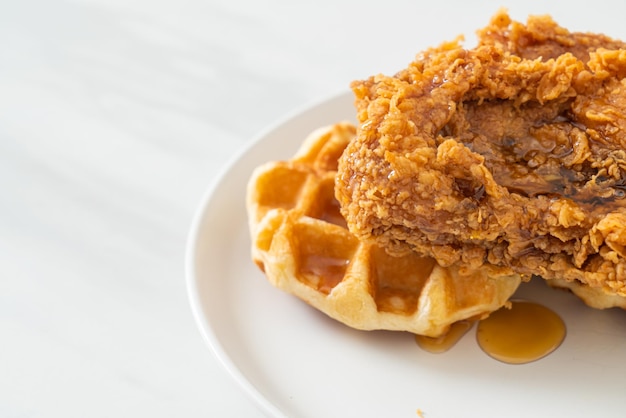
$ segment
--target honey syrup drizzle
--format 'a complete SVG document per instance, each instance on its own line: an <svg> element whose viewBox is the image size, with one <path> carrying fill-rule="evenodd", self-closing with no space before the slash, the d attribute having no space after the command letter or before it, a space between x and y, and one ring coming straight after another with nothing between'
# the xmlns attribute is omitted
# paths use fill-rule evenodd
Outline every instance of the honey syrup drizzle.
<svg viewBox="0 0 626 418"><path fill-rule="evenodd" d="M416 334L415 339L418 346L428 352L437 354L446 352L450 349L473 327L474 323L473 321L468 320L464 321L459 321L453 324L452 325L447 333L439 337L429 337Z"/></svg>
<svg viewBox="0 0 626 418"><path fill-rule="evenodd" d="M544 306L533 302L517 300L511 302L510 307L505 307L494 312L488 317L477 322L476 339L480 347L486 354L495 359L508 364L523 364L535 361L548 355L560 346L566 335L565 323L556 313ZM419 347L431 353L442 353L451 349L472 327L475 321L467 320L454 323L446 335L436 338L416 335L415 340Z"/></svg>
<svg viewBox="0 0 626 418"><path fill-rule="evenodd" d="M486 354L497 360L511 364L524 364L540 359L551 353L560 346L566 335L566 330L564 322L556 313L544 306L533 302L517 300L512 302L510 309L502 308L480 322L477 327L476 337L479 345Z"/></svg>

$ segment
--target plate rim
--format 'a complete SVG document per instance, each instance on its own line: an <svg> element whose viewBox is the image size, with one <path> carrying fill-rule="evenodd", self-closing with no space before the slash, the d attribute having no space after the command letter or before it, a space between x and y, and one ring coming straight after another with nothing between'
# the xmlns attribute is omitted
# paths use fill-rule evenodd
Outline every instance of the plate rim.
<svg viewBox="0 0 626 418"><path fill-rule="evenodd" d="M332 94L308 102L283 115L261 130L235 152L218 171L203 192L194 212L189 226L185 244L185 255L184 262L186 293L195 323L205 343L223 368L245 393L264 413L276 418L287 418L282 411L262 394L260 390L249 381L232 359L224 347L210 322L204 313L198 289L198 278L196 272L196 263L199 257L196 251L198 241L201 235L201 228L209 215L207 210L212 202L216 197L216 191L227 176L241 160L253 153L263 141L288 123L293 123L308 113L326 106L334 101L347 100L352 94L350 90L343 89Z"/></svg>

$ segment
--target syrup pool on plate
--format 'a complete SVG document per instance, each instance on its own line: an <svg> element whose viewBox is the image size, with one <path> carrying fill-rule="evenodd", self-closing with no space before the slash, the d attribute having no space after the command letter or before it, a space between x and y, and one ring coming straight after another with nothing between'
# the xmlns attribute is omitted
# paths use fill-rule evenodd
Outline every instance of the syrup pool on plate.
<svg viewBox="0 0 626 418"><path fill-rule="evenodd" d="M566 330L564 322L555 312L544 306L530 301L513 300L510 307L502 308L492 314L487 318L478 323L476 334L477 341L482 350L488 355L499 361L512 364L522 364L531 362L542 358L556 350L565 338Z"/></svg>
<svg viewBox="0 0 626 418"><path fill-rule="evenodd" d="M483 351L492 358L510 364L522 364L531 362L544 357L558 348L564 339L566 332L565 323L556 313L544 306L530 301L514 300L509 307L504 307L494 312L488 317L478 322L476 333L476 340ZM445 335L436 338L417 335L415 339L420 348L432 353L442 353L447 351L451 348L472 328L474 321L467 320L455 323Z"/></svg>

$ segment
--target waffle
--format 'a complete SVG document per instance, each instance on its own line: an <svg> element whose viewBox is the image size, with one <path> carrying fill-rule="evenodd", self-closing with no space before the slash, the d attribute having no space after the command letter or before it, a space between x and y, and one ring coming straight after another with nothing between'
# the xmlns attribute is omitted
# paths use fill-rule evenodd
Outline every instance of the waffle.
<svg viewBox="0 0 626 418"><path fill-rule="evenodd" d="M620 295L615 293L611 293L600 288L595 288L575 280L573 281L567 281L563 279L553 279L547 280L548 286L555 288L569 290L580 299L588 306L597 309L602 309L617 308L626 309L626 297Z"/></svg>
<svg viewBox="0 0 626 418"><path fill-rule="evenodd" d="M425 336L437 337L445 334L452 324L461 320L481 318L504 305L520 283L520 276L489 266L473 272L459 266L442 268L434 259L411 253L401 256L391 256L374 244L360 241L348 231L345 221L340 213L334 190L337 161L347 144L355 135L355 127L349 123L339 123L312 132L291 160L267 163L255 169L248 183L247 207L252 246L252 259L274 286L298 297L329 316L353 328L364 330L385 330L406 331Z"/></svg>

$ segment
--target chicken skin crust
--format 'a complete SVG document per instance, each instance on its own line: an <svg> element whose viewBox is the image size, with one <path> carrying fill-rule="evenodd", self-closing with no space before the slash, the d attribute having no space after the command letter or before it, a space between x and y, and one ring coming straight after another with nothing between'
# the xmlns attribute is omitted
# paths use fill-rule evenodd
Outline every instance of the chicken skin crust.
<svg viewBox="0 0 626 418"><path fill-rule="evenodd" d="M573 33L557 25L549 16L531 16L525 24L514 21L501 9L479 33L477 47L464 50L460 38L420 53L408 67L393 76L378 75L352 84L359 123L357 135L341 157L335 191L351 232L361 239L374 241L393 254L414 251L435 257L443 266L459 262L478 267L484 263L501 266L526 276L539 275L546 279L574 280L626 297L626 44L599 34Z"/></svg>

